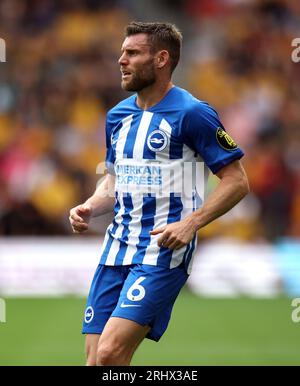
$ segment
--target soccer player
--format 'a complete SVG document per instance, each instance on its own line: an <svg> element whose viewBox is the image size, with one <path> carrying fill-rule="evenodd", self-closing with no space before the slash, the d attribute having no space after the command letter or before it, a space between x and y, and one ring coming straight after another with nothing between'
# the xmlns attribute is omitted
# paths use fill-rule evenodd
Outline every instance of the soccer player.
<svg viewBox="0 0 300 386"><path fill-rule="evenodd" d="M167 327L175 300L189 275L196 244L197 231L232 208L248 193L248 181L240 161L243 153L226 132L216 112L210 105L195 98L187 91L174 85L170 78L180 58L182 35L174 25L167 23L152 23L132 22L127 27L119 61L122 78L121 85L124 90L136 92L132 96L122 101L107 113L106 126L106 163L108 172L101 184L86 202L70 210L70 222L74 232L81 233L88 229L90 218L114 211L114 219L107 229L100 256L100 260L92 282L85 312L82 331L86 336L87 365L129 365L136 349L145 337L158 341ZM201 202L192 170L203 164L219 177L219 184L205 202ZM179 190L181 180L185 182L180 186L187 189L187 193ZM186 173L189 177L179 177Z"/></svg>

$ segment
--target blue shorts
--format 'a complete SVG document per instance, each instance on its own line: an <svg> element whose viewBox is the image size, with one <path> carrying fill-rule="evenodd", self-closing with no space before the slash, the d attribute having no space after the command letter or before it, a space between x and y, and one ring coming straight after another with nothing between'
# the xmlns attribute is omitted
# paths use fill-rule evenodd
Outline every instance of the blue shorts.
<svg viewBox="0 0 300 386"><path fill-rule="evenodd" d="M99 264L97 268L92 282L84 316L82 334L101 334L110 316L128 319L136 322L143 326L147 325L152 328L147 335L147 338L158 341L165 331L168 325L174 303L181 289L187 280L188 276L183 266L170 269L155 266L138 264L126 266L107 266Z"/></svg>

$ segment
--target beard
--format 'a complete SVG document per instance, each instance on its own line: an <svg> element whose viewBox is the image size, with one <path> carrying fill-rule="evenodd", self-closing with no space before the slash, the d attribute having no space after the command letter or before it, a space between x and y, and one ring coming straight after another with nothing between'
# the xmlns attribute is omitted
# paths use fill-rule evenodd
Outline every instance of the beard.
<svg viewBox="0 0 300 386"><path fill-rule="evenodd" d="M147 87L155 83L156 79L153 60L151 60L151 62L147 64L145 64L140 68L135 70L135 73L131 73L130 78L130 80L122 80L121 85L121 86L124 90L129 91L138 92Z"/></svg>

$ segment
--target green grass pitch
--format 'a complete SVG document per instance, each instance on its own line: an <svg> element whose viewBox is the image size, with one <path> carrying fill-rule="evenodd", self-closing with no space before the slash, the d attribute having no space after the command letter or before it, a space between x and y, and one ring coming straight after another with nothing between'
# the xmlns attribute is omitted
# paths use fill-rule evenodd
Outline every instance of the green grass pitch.
<svg viewBox="0 0 300 386"><path fill-rule="evenodd" d="M184 290L176 302L169 328L159 343L147 340L142 343L134 357L132 365L300 365L300 323L293 323L291 319L291 299L286 298L270 299L251 299L247 298L229 299L217 299L199 298ZM86 300L67 296L66 298L6 298L6 323L0 323L0 365L84 365L84 337L80 334L81 322Z"/></svg>

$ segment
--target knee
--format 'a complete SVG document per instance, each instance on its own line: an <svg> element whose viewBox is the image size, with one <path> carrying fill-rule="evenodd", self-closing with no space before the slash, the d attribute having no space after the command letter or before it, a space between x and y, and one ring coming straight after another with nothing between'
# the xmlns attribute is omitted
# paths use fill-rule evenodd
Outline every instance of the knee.
<svg viewBox="0 0 300 386"><path fill-rule="evenodd" d="M99 345L97 352L96 361L96 366L100 366L126 365L129 364L125 348L118 344L111 344L109 345L105 343Z"/></svg>

